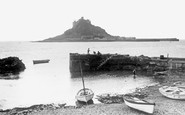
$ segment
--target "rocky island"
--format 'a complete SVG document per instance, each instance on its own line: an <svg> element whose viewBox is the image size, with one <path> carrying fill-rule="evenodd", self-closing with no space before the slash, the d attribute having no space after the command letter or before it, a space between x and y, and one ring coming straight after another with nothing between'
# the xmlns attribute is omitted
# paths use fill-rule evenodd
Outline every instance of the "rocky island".
<svg viewBox="0 0 185 115"><path fill-rule="evenodd" d="M175 38L137 38L136 40L136 37L126 37L114 36L109 34L102 28L98 26L93 25L90 20L86 19L85 20L82 16L78 21L74 21L73 23L73 27L72 28L67 30L61 35L59 35L55 37L50 38L40 41L41 42L103 42L120 41L143 42L166 41L179 41L179 39Z"/></svg>

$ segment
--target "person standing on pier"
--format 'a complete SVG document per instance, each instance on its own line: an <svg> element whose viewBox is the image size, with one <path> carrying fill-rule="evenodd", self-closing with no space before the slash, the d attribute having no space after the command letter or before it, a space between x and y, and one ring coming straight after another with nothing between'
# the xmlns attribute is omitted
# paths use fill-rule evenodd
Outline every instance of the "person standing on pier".
<svg viewBox="0 0 185 115"><path fill-rule="evenodd" d="M89 49L88 47L87 53L88 55L90 51L90 47Z"/></svg>

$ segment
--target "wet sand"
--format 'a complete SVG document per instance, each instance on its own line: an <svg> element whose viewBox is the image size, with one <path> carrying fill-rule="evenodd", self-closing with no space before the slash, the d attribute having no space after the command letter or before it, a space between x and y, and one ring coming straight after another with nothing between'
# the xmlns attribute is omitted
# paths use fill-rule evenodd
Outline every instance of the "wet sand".
<svg viewBox="0 0 185 115"><path fill-rule="evenodd" d="M132 109L125 105L124 102L120 102L122 103L106 104L102 104L104 103L84 106L80 108L77 108L73 106L65 106L57 108L52 108L54 107L48 108L44 108L37 110L27 110L16 112L12 110L5 112L0 112L0 115L7 115L11 114L18 115L26 115L24 114L31 115L147 115L146 113ZM166 78L162 80L159 80L161 83L154 86L149 86L144 88L140 90L141 93L149 95L143 99L145 99L152 102L155 102L156 104L154 111L154 115L184 115L185 113L185 100L175 100L169 99L163 96L158 90L158 88L164 85L170 85L178 81L184 81L185 83L185 73L174 72L170 72Z"/></svg>

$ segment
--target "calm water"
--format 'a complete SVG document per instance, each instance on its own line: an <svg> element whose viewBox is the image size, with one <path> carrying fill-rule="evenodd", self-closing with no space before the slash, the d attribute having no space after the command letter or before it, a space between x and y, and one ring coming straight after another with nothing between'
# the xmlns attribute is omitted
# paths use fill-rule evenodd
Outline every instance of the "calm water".
<svg viewBox="0 0 185 115"><path fill-rule="evenodd" d="M142 42L118 42L96 43L98 42L92 43L43 43L21 42L0 42L0 58L11 56L16 56L20 58L26 66L26 70L20 75L20 79L16 80L0 80L0 109L4 109L16 107L27 106L44 103L44 104L53 103L60 103L64 102L70 105L75 105L75 95L82 86L81 78L71 78L69 70L69 53L86 53L88 48L90 48L90 54L94 51L99 51L102 53L112 53L129 54L133 56L143 55L152 56L167 55L168 53L170 57L185 57L185 41L181 41L179 42ZM132 91L137 87L143 87L155 83L153 79L145 76L139 76L135 80L131 75L113 74L104 73L96 75L91 75L85 78L85 86L93 90L96 95L104 93L126 93ZM35 59L50 59L50 63L37 65L33 65L32 60ZM96 99L93 100L97 103Z"/></svg>

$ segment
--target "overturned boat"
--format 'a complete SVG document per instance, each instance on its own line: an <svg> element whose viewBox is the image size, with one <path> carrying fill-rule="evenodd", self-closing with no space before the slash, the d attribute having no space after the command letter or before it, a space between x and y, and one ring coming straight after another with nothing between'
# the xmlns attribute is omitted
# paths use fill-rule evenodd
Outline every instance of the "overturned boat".
<svg viewBox="0 0 185 115"><path fill-rule="evenodd" d="M149 101L139 99L135 97L125 97L123 98L126 105L134 109L145 112L146 113L152 114L154 111L155 103L147 102Z"/></svg>
<svg viewBox="0 0 185 115"><path fill-rule="evenodd" d="M184 87L178 86L164 86L160 88L159 87L159 92L166 97L170 98L170 99L185 100L185 87L183 86Z"/></svg>

